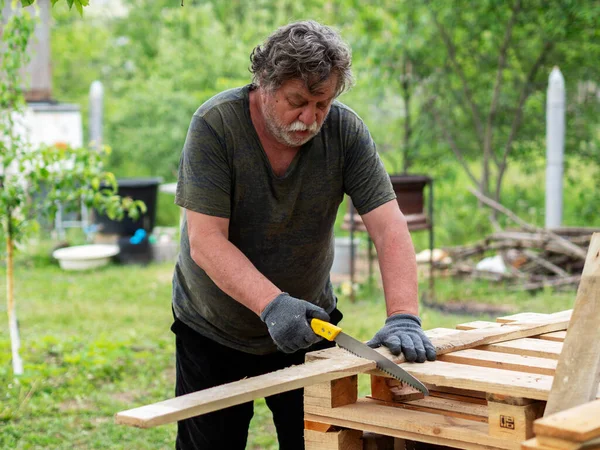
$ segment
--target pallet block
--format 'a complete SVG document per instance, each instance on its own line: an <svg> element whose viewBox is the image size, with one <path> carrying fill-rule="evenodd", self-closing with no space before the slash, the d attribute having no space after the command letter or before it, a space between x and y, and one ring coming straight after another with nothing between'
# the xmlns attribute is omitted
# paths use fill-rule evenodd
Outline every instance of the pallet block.
<svg viewBox="0 0 600 450"><path fill-rule="evenodd" d="M522 442L534 437L534 421L542 417L564 337L553 332L549 339L541 335L481 346L440 355L437 361L422 364L400 363L401 367L427 384L431 395L427 397L378 371L371 371L371 395L358 399L354 378L342 383L323 383L305 388L305 418L311 422L331 425L340 429L374 433L438 446L466 449L520 449ZM542 321L550 316L536 313L499 318L499 322L476 322L458 325L457 330L439 328L427 331L430 336L450 336L463 330L494 329L505 326L515 321ZM319 447L325 449L337 449L335 442L331 447Z"/></svg>

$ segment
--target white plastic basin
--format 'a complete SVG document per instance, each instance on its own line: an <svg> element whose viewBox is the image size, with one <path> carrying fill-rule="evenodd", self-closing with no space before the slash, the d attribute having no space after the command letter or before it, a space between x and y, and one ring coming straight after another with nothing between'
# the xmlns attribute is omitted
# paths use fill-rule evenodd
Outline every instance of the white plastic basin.
<svg viewBox="0 0 600 450"><path fill-rule="evenodd" d="M66 270L87 270L103 266L109 263L111 258L119 253L119 247L115 245L94 244L96 245L89 245L75 246L58 249L53 252L52 256L58 260L60 267Z"/></svg>

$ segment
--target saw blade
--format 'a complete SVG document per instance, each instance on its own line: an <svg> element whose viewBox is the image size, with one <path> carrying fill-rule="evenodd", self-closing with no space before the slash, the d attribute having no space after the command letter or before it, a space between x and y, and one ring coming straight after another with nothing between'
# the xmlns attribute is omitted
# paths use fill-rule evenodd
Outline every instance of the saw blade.
<svg viewBox="0 0 600 450"><path fill-rule="evenodd" d="M356 356L375 361L378 368L398 380L409 385L426 395L430 395L427 387L418 380L392 361L372 348L350 336L345 333L341 332L336 336L335 341L338 345Z"/></svg>

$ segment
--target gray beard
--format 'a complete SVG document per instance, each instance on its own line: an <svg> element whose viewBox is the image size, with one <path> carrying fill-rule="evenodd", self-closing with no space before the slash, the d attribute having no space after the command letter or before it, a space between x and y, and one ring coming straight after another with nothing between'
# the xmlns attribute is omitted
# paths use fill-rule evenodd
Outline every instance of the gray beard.
<svg viewBox="0 0 600 450"><path fill-rule="evenodd" d="M280 123L271 107L267 105L263 109L263 113L265 121L265 125L268 132L280 143L292 147L302 146L315 136L321 130L322 123L315 132L308 136L300 139L292 137L291 132L287 131L286 126Z"/></svg>

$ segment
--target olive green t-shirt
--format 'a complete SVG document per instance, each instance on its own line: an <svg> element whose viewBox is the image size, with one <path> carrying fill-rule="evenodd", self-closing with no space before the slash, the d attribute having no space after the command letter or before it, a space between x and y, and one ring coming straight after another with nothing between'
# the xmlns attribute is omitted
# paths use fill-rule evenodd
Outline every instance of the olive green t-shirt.
<svg viewBox="0 0 600 450"><path fill-rule="evenodd" d="M275 175L251 121L249 106L250 85L220 93L202 105L193 116L181 157L175 203L188 210L229 219L229 240L246 255L255 267L281 290L293 296L313 303L330 312L337 306L329 276L333 260L334 242L333 230L338 208L345 194L350 196L358 212L364 214L395 198L391 183L365 124L351 109L335 100L319 133L299 150L284 176ZM255 313L223 292L191 258L186 219L181 231L181 250L173 278L173 307L176 317L199 333L229 347L255 354L265 354L277 351L266 326Z"/></svg>

